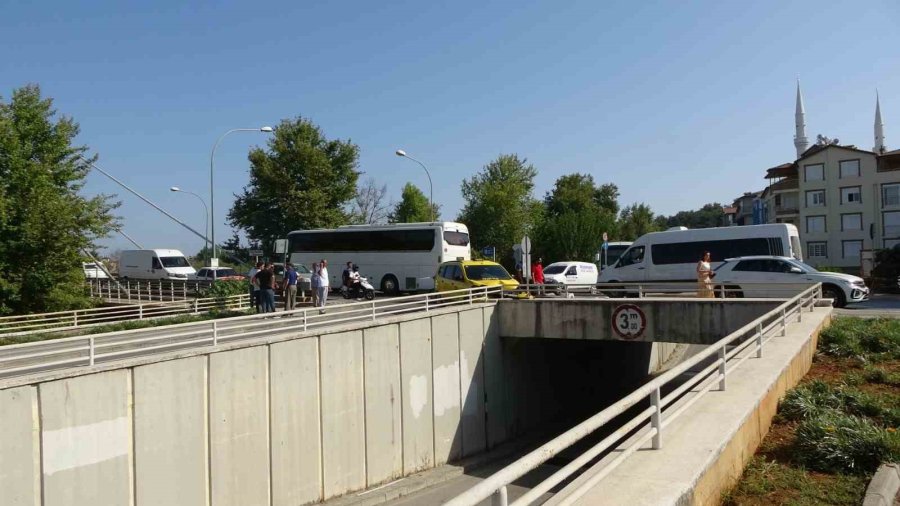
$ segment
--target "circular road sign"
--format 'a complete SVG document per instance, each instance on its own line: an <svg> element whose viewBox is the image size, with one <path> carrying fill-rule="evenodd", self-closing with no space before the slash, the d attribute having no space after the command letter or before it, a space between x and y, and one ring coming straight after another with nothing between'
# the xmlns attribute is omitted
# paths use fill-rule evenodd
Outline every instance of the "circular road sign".
<svg viewBox="0 0 900 506"><path fill-rule="evenodd" d="M631 304L624 304L616 307L612 314L612 329L620 338L628 340L633 340L642 336L646 328L647 320L645 315L641 309L635 305Z"/></svg>

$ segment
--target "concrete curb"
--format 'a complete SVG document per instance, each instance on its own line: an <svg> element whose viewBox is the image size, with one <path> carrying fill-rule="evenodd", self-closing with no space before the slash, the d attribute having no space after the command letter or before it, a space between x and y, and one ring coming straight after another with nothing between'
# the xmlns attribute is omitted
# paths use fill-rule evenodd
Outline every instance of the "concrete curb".
<svg viewBox="0 0 900 506"><path fill-rule="evenodd" d="M867 488L863 503L863 506L892 506L900 490L900 464L896 463L887 463L880 466L870 482Z"/></svg>

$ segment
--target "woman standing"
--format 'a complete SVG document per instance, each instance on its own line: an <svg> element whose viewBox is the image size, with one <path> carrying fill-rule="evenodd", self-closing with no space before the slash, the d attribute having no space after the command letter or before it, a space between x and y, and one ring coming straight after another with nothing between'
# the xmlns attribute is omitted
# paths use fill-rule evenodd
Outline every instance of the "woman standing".
<svg viewBox="0 0 900 506"><path fill-rule="evenodd" d="M702 258L698 263L696 268L698 284L698 297L703 298L713 298L714 296L712 279L714 274L711 268L711 255L709 251L705 251Z"/></svg>
<svg viewBox="0 0 900 506"><path fill-rule="evenodd" d="M313 308L318 306L318 289L320 285L320 281L319 264L317 263L312 263L311 286L311 296Z"/></svg>

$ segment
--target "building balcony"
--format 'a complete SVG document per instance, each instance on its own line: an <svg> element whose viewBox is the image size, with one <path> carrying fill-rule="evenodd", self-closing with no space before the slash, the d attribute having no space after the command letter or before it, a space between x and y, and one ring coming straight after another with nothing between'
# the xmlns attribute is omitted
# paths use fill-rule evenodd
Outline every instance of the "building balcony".
<svg viewBox="0 0 900 506"><path fill-rule="evenodd" d="M774 208L776 217L780 217L798 215L799 213L799 209L797 205L783 205L781 206L775 206Z"/></svg>
<svg viewBox="0 0 900 506"><path fill-rule="evenodd" d="M799 190L799 178L788 178L777 182L773 184L769 187L769 192L773 194L775 193L795 191Z"/></svg>

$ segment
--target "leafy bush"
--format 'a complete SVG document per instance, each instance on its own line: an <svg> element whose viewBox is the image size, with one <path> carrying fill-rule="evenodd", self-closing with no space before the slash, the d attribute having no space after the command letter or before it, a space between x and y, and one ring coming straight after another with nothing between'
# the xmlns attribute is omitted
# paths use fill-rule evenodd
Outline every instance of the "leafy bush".
<svg viewBox="0 0 900 506"><path fill-rule="evenodd" d="M897 402L886 403L877 397L846 385L832 386L818 379L789 391L781 402L779 408L779 413L783 418L794 421L811 419L833 411L841 411L850 415L870 417L886 426L893 427L900 425L900 409Z"/></svg>
<svg viewBox="0 0 900 506"><path fill-rule="evenodd" d="M847 414L834 410L828 410L801 422L796 431L794 445L798 460L809 469L824 472L843 472L857 474L873 472L883 462L897 461L900 457L900 434L893 429L885 429L865 418Z"/></svg>
<svg viewBox="0 0 900 506"><path fill-rule="evenodd" d="M249 293L249 282L242 280L224 280L215 282L200 292L200 296L206 298L212 298L216 299L216 311L225 311L229 310L227 299L232 296L245 294Z"/></svg>
<svg viewBox="0 0 900 506"><path fill-rule="evenodd" d="M843 318L837 318L820 334L820 348L825 354L841 357L857 357L875 360L900 358L900 320L883 318L875 319Z"/></svg>

